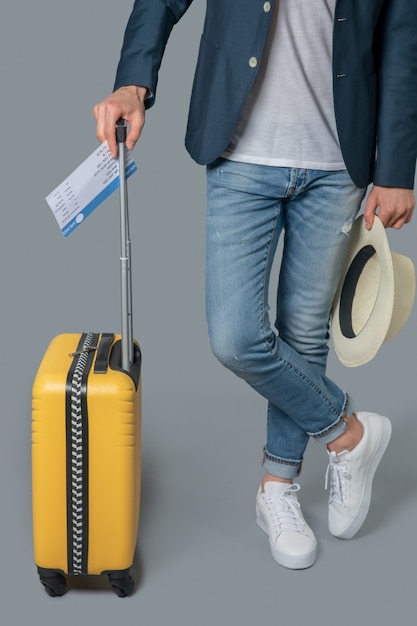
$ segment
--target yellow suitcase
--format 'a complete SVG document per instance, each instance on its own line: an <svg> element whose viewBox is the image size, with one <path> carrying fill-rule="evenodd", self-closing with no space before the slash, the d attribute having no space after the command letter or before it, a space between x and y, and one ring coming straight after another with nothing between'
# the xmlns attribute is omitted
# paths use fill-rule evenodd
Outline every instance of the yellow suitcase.
<svg viewBox="0 0 417 626"><path fill-rule="evenodd" d="M32 494L34 557L41 582L50 596L60 596L66 591L67 575L107 574L111 585L120 598L133 592L134 582L129 571L133 561L138 532L140 489L141 353L138 343L133 340L131 306L130 244L128 228L124 155L125 125L118 123L124 130L119 138L119 150L121 213L122 334L97 333L61 334L53 339L43 357L33 385L32 402Z"/></svg>

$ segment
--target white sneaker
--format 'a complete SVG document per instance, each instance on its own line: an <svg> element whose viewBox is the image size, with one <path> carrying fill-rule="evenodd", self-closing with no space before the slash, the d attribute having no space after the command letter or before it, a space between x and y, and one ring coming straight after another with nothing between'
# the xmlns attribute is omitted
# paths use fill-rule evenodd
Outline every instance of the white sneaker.
<svg viewBox="0 0 417 626"><path fill-rule="evenodd" d="M350 539L357 533L365 520L369 509L371 496L372 482L376 470L389 442L391 435L391 424L388 418L374 413L359 412L355 415L363 425L364 431L362 438L355 448L350 452L346 450L338 454L328 451L329 457L329 463L326 474L326 490L330 478L330 490L328 516L329 531L332 535L344 539Z"/></svg>
<svg viewBox="0 0 417 626"><path fill-rule="evenodd" d="M311 567L315 561L317 542L313 532L304 520L296 493L301 487L297 484L292 484L270 481L265 484L263 493L259 488L256 500L256 520L258 525L269 537L270 548L272 556L277 562L285 567L293 569L301 569Z"/></svg>

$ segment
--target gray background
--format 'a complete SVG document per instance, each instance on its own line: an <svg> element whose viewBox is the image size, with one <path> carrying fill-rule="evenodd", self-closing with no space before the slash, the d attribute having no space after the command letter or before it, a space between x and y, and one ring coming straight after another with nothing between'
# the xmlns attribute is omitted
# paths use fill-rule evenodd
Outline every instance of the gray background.
<svg viewBox="0 0 417 626"><path fill-rule="evenodd" d="M51 0L25 1L3 5L0 33L2 148L2 222L0 247L2 347L0 460L1 464L1 565L0 610L6 624L53 624L134 622L150 626L165 623L191 625L275 623L350 624L354 622L389 625L415 613L416 507L416 403L415 399L416 311L398 338L383 347L372 363L354 370L343 368L332 353L328 372L356 397L358 406L390 415L394 426L393 438L376 479L372 507L367 521L355 540L343 542L329 536L326 527L325 452L317 443L310 446L301 479L303 509L318 537L320 549L315 567L301 573L282 569L270 557L266 538L254 523L254 497L261 477L260 456L264 438L265 402L220 366L209 351L204 312L204 170L190 160L183 147L188 102L205 3L196 1L172 35L161 72L157 104L148 115L143 138L134 154L140 171L131 179L130 198L134 253L134 293L135 333L143 347L143 498L135 573L139 584L134 596L120 601L99 578L92 583L80 579L63 599L50 599L39 584L32 557L30 463L31 387L39 362L51 338L60 332L119 330L117 197L113 196L68 239L64 240L43 198L97 146L91 107L110 92L131 0L58 3ZM392 248L416 259L416 221L399 233L389 232Z"/></svg>

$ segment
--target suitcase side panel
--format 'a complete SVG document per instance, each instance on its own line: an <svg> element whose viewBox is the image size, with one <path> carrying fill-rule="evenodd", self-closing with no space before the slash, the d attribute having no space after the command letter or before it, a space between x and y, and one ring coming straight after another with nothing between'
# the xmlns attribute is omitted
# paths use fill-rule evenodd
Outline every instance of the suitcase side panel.
<svg viewBox="0 0 417 626"><path fill-rule="evenodd" d="M107 570L121 570L129 568L133 561L139 522L141 425L140 421L141 385L136 389L132 380L122 372L108 371L105 377L105 392L103 392L103 376L90 372L88 384L89 442L89 538L88 573L99 574Z"/></svg>
<svg viewBox="0 0 417 626"><path fill-rule="evenodd" d="M53 418L53 413L62 413L62 396L50 398L46 403L42 399L42 394L34 396L33 407L32 465L32 502L35 563L39 566L67 571L67 557L66 526L67 522L66 507L66 439L65 424Z"/></svg>
<svg viewBox="0 0 417 626"><path fill-rule="evenodd" d="M32 396L32 498L34 551L35 563L40 567L58 569L67 573L68 558L67 552L66 455L65 390L68 371L72 362L70 354L76 350L81 335L59 335L51 342L41 362L33 385Z"/></svg>

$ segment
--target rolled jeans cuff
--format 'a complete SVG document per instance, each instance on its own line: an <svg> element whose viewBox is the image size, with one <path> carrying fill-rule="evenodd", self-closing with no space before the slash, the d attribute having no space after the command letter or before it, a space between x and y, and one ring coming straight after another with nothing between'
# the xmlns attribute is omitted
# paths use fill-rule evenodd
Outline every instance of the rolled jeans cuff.
<svg viewBox="0 0 417 626"><path fill-rule="evenodd" d="M301 471L302 460L293 460L283 459L270 454L264 446L262 465L265 471L270 474L279 478L290 479L298 477Z"/></svg>
<svg viewBox="0 0 417 626"><path fill-rule="evenodd" d="M337 420L325 429L317 433L307 433L317 441L326 445L334 441L344 433L347 426L347 422L346 420L350 418L354 412L354 405L353 401L349 395L345 393L345 401L340 415Z"/></svg>

